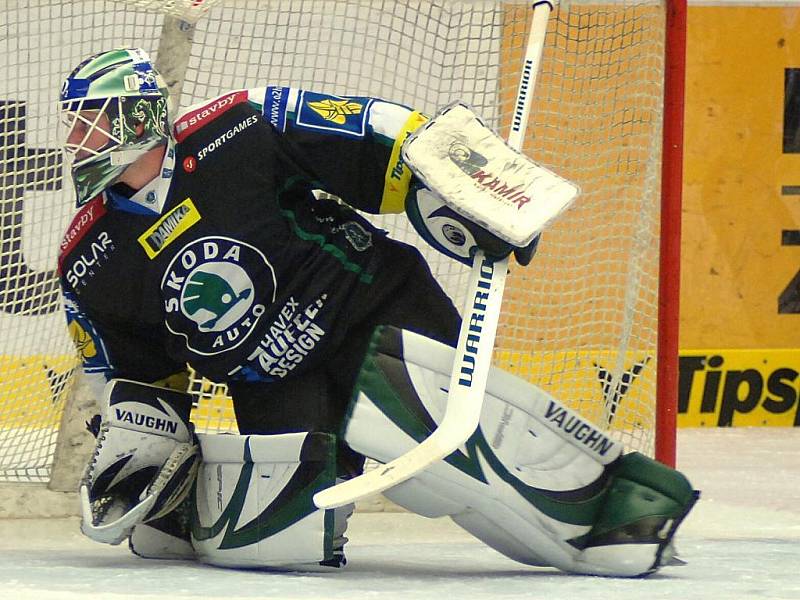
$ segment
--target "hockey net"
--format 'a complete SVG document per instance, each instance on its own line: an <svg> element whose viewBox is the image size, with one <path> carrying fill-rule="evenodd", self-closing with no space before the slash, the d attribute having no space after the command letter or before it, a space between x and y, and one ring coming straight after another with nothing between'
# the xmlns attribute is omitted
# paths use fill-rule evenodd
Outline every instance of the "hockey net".
<svg viewBox="0 0 800 600"><path fill-rule="evenodd" d="M59 242L73 211L71 184L62 167L56 99L61 80L84 56L120 45L148 48L183 106L230 89L280 84L329 93L386 97L429 113L455 99L463 99L504 135L507 131L530 19L530 3L478 1L340 0L145 0L111 1L9 0L0 10L0 149L0 514L60 512L50 497L41 504L31 500L34 485L74 490L86 450L76 383L77 358L64 323L55 267ZM664 237L675 238L662 222L662 154L668 6L662 2L625 0L610 2L562 2L552 14L524 150L542 164L579 184L583 194L566 216L545 233L537 256L527 269L512 264L493 362L545 388L632 448L654 455L658 438L674 436L674 423L657 428L657 371L676 367L659 363L659 298L678 284L659 260ZM236 431L225 387L195 377L191 385L198 401L192 417L201 431ZM461 307L468 271L425 247L399 217L380 221L396 237L419 244L444 288ZM83 411L91 411L91 399L83 402Z"/></svg>

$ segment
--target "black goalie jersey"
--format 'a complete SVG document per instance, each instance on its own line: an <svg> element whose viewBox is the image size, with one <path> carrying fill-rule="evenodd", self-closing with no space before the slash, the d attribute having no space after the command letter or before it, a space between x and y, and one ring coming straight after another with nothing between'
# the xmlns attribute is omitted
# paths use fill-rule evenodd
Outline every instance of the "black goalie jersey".
<svg viewBox="0 0 800 600"><path fill-rule="evenodd" d="M409 299L442 294L413 248L393 242L350 207L373 213L401 212L411 176L400 155L402 140L425 120L422 115L398 105L367 97L339 97L285 88L234 91L186 111L178 120L158 178L132 196L113 186L81 209L64 235L59 264L70 332L82 354L86 371L151 382L184 369L187 362L212 381L275 381L312 368L334 352L344 351L350 331L391 319L380 312L398 298ZM448 323L442 329L451 333L455 312L449 302L439 299L443 314L427 313L416 328L414 317L398 324L441 339L436 326L427 331L422 321ZM320 197L318 189L340 197L351 206Z"/></svg>

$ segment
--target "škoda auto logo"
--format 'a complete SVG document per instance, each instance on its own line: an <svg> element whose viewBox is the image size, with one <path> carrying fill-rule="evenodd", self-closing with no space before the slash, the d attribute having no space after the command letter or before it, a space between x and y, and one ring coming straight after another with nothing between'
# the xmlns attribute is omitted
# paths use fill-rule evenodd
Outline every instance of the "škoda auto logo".
<svg viewBox="0 0 800 600"><path fill-rule="evenodd" d="M161 285L165 306L167 328L174 334L185 338L186 348L196 354L205 356L218 354L236 348L250 335L266 310L265 302L270 305L274 302L277 284L273 267L261 251L249 244L230 238L220 236L200 238L189 243L177 253L166 270Z"/></svg>

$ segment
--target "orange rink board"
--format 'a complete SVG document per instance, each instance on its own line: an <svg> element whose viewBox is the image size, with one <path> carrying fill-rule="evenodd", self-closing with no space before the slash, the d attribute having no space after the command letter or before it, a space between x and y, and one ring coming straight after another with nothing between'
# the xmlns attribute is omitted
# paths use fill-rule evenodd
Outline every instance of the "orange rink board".
<svg viewBox="0 0 800 600"><path fill-rule="evenodd" d="M613 55L612 65L592 57L591 45L569 48L563 52L585 52L585 57L566 64L556 63L551 47L546 47L536 88L548 93L534 93L531 120L523 149L525 153L549 166L562 176L581 185L581 195L569 211L546 230L535 260L525 269L512 263L504 302L516 304L513 321L501 319L498 347L508 351L556 350L575 351L574 344L557 335L532 340L523 335L506 335L511 328L540 332L554 330L552 318L568 319L571 329L586 329L581 335L581 347L605 347L613 318L609 318L604 328L597 315L616 312L622 301L617 295L596 293L578 300L584 305L591 303L593 310L567 314L560 312L566 298L573 300L580 289L601 289L597 282L617 283L626 276L624 264L631 249L623 239L642 224L641 213L625 209L622 190L643 188L643 180L657 168L650 160L649 148L632 145L636 135L659 134L659 97L649 104L636 97L653 93L653 85L641 75L650 67L645 58L635 53L636 32L631 33L627 20L653 18L659 12L653 7L622 8L601 3L584 6L572 5L570 23L550 19L548 38L565 37L565 29L578 23L585 27L613 28L601 53ZM527 31L522 29L520 13L530 12L525 5L509 7L502 62L508 68L501 75L501 112L511 117ZM562 286L531 297L531 290L550 274L570 268L574 277L558 282ZM585 227L586 253L579 256L561 243L573 244L575 227ZM613 220L616 235L597 236L598 221L608 228ZM593 89L580 82L591 79L608 82L605 88L597 82ZM616 207L612 214L597 213L604 204ZM508 135L509 122L501 124L500 135ZM657 264L647 275L655 279ZM626 99L630 106L618 105ZM607 157L625 157L622 161Z"/></svg>
<svg viewBox="0 0 800 600"><path fill-rule="evenodd" d="M781 6L690 6L688 22L683 211L680 348L738 349L773 348L800 348L800 313L779 312L779 299L800 271L800 245L792 244L788 233L800 229L800 152L783 152L785 70L800 69L800 4ZM512 297L525 295L527 281L569 259L546 254L548 245L557 243L563 224L558 223L544 235L541 251L529 268L512 270L508 288ZM558 98L537 98L536 111L548 115L535 125L540 129L559 127ZM579 181L584 170L601 169L602 164L567 164L559 173ZM559 148L540 147L536 129L525 150L535 157L558 153ZM539 329L538 315L546 314L547 303L531 307L528 325ZM609 261L586 261L587 278L598 269L602 276ZM521 48L507 48L509 65L519 61ZM576 144L599 142L588 128ZM597 256L614 257L617 247L596 248ZM505 85L505 102L512 102L514 85ZM546 340L547 350L558 346L558 340ZM580 197L571 211L583 210ZM615 174L604 173L611 188ZM518 347L509 350L531 350Z"/></svg>
<svg viewBox="0 0 800 600"><path fill-rule="evenodd" d="M651 429L655 373L655 329L657 270L655 259L631 265L630 256L644 245L650 256L657 257L658 223L655 214L641 209L644 194L657 195L660 145L661 53L642 52L642 36L650 35L657 40L663 17L658 5L627 7L602 2L584 5L572 3L568 19L557 11L551 16L540 76L534 89L529 127L524 148L525 153L581 187L581 195L567 213L544 232L538 254L525 269L513 263L504 298L504 311L498 330L495 364L533 382L595 422L628 429ZM502 51L501 113L511 115L528 27L523 27L526 6L508 7ZM607 389L609 373L634 373L636 381L620 390ZM601 33L602 45L577 41L567 35L574 28ZM640 299L633 315L626 311L626 288ZM636 333L629 347L619 350L629 322ZM509 122L501 123L500 134L507 135Z"/></svg>
<svg viewBox="0 0 800 600"><path fill-rule="evenodd" d="M800 270L800 246L786 244L787 232L800 229L800 195L788 195L784 192L800 184L800 154L783 152L785 85L786 69L800 68L800 6L694 6L689 9L688 33L683 212L680 348L756 349L761 348L795 349L800 347L800 313L779 311L779 299Z"/></svg>

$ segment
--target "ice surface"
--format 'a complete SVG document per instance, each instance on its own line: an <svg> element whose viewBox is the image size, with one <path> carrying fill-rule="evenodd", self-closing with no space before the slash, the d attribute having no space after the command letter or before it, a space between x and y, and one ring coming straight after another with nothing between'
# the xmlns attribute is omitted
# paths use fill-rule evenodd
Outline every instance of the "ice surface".
<svg viewBox="0 0 800 600"><path fill-rule="evenodd" d="M304 574L219 569L190 562L143 560L130 554L125 546L108 548L81 537L76 519L0 521L0 600L108 599L229 598L364 600L459 600L521 598L601 600L713 599L720 600L800 599L800 429L757 428L748 429L685 430L679 433L679 465L704 494L678 536L678 549L687 566L664 569L651 578L636 580L568 576L549 569L536 569L520 565L483 546L446 520L429 520L406 514L356 514L349 530L348 567L341 572Z"/></svg>

